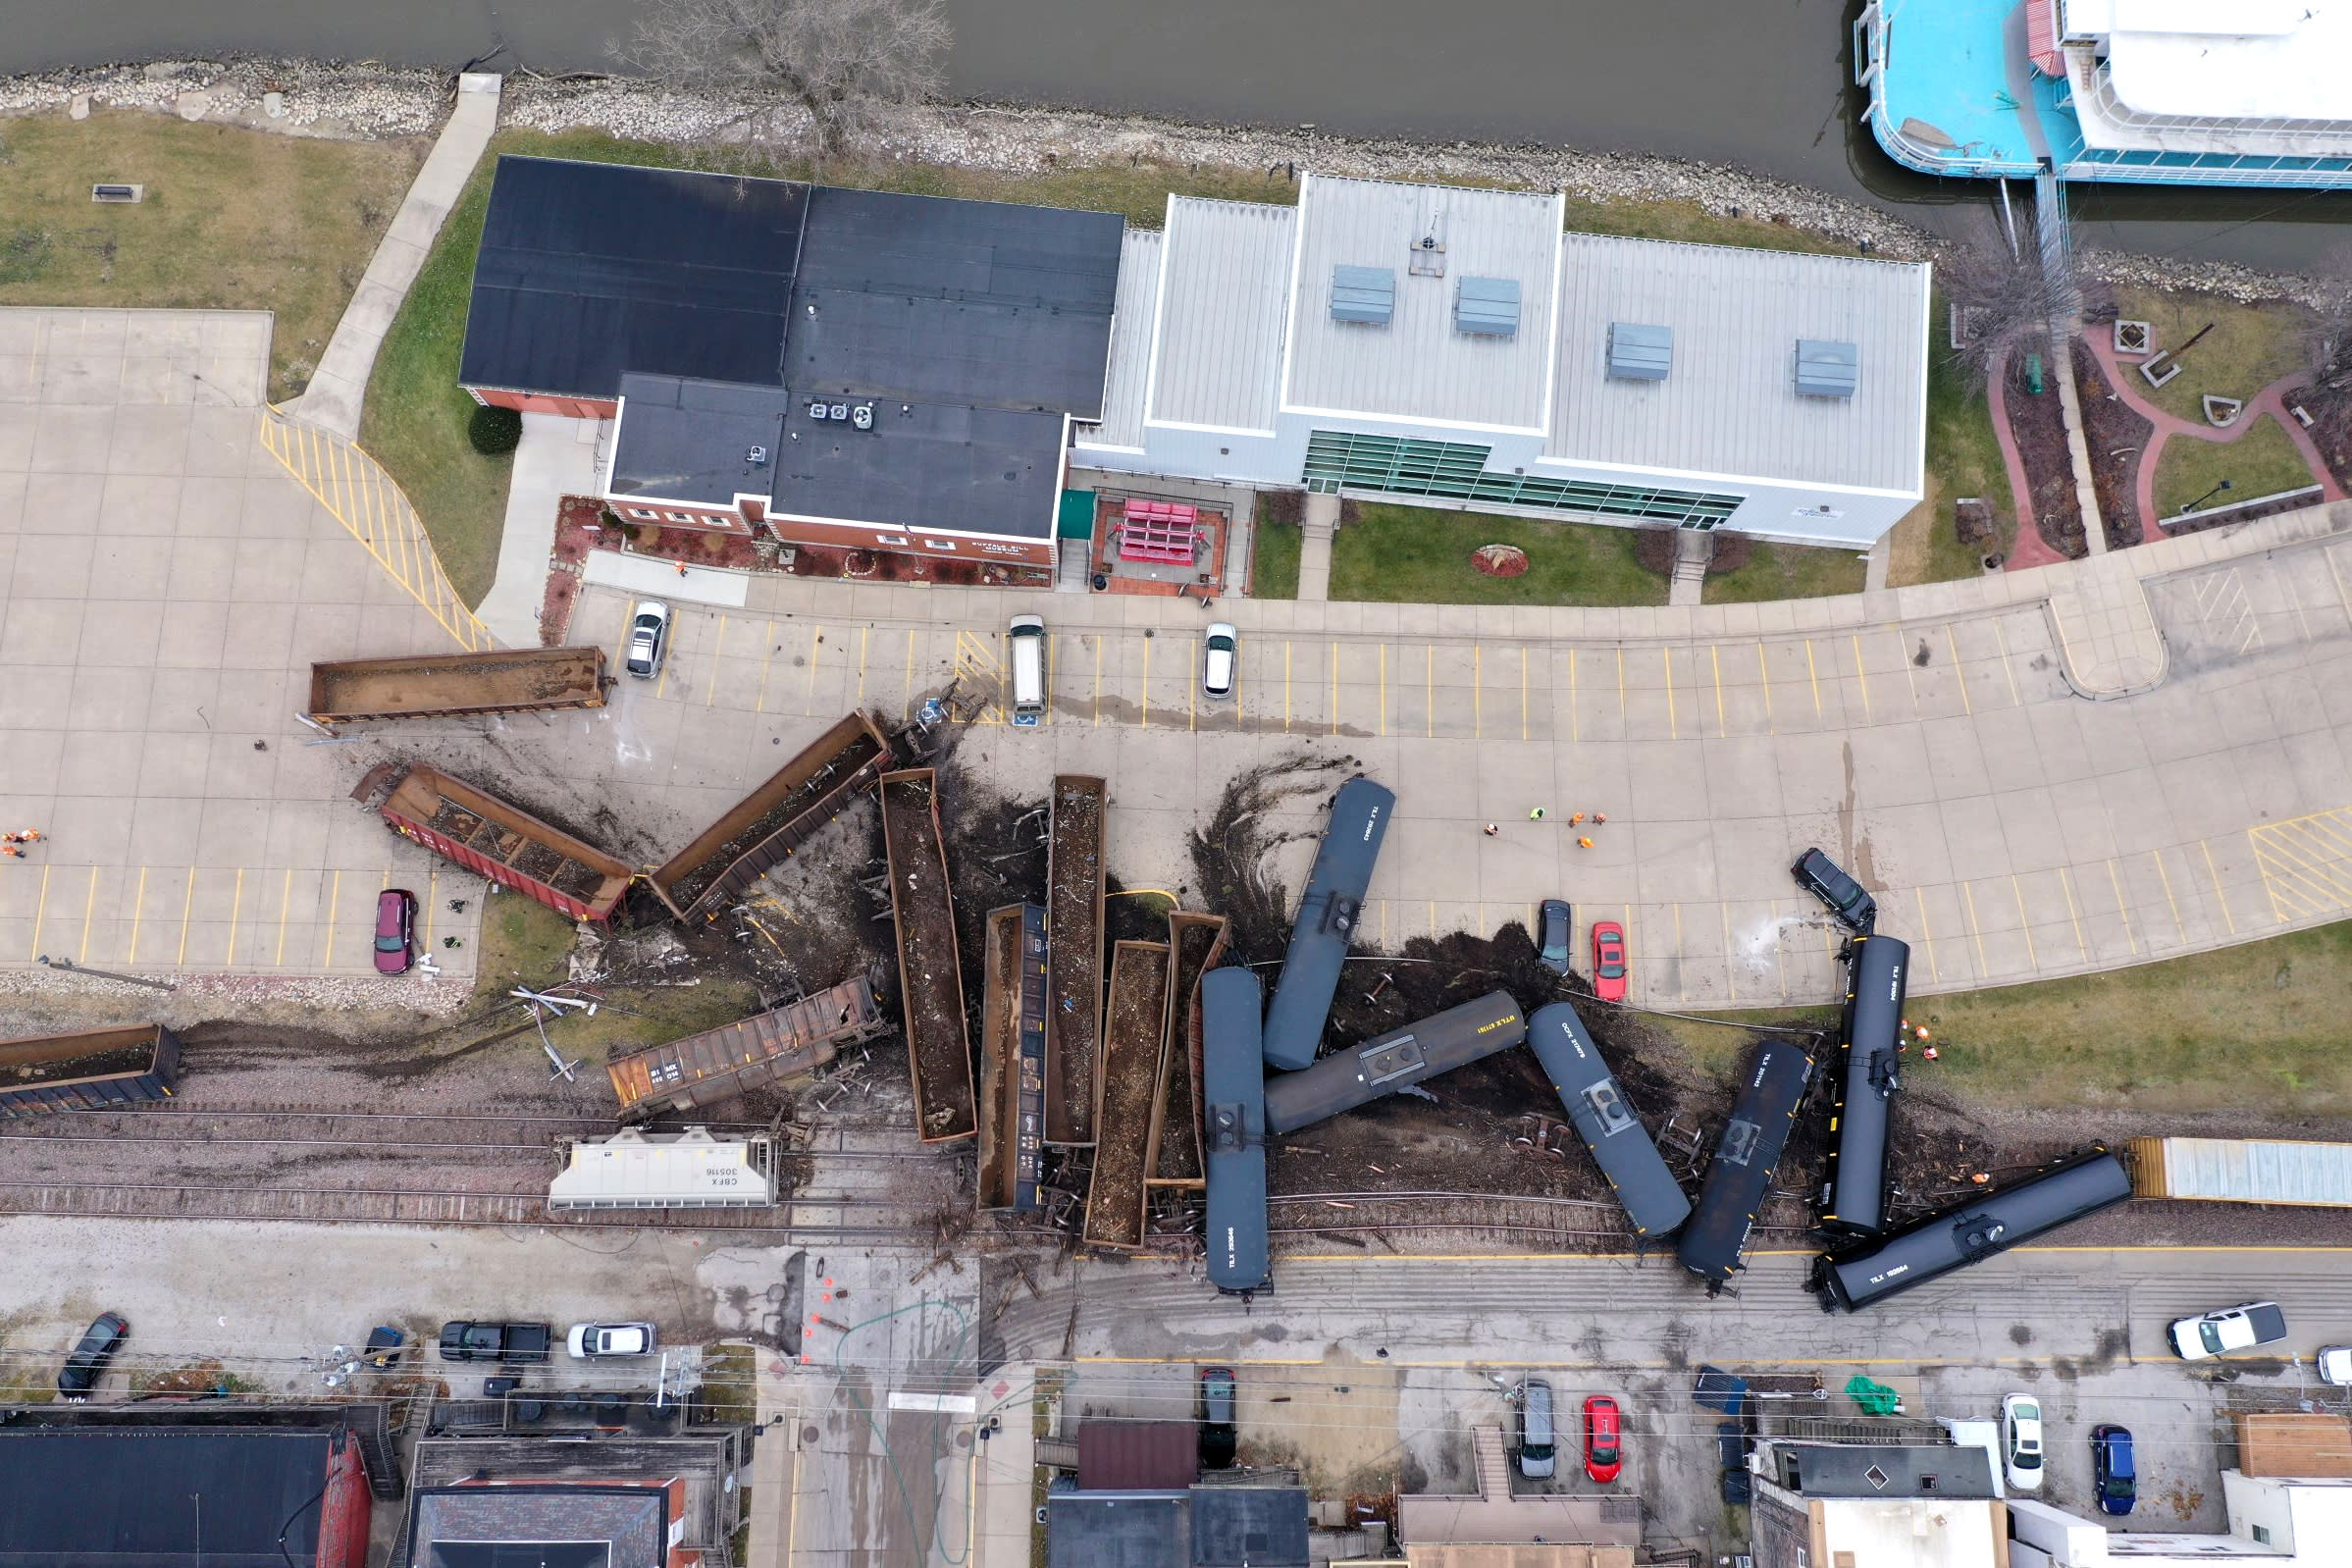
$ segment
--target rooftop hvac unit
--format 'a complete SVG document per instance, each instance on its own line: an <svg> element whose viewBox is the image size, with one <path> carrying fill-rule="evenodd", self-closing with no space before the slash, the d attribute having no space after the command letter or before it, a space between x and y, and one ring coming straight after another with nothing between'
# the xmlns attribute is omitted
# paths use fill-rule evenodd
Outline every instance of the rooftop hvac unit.
<svg viewBox="0 0 2352 1568"><path fill-rule="evenodd" d="M1611 323L1607 342L1607 373L1611 378L1641 381L1663 381L1670 374L1673 354L1673 335L1670 327L1623 323Z"/></svg>
<svg viewBox="0 0 2352 1568"><path fill-rule="evenodd" d="M747 451L747 462L753 466L762 466L767 463L769 455L768 449L762 445L754 445Z"/></svg>
<svg viewBox="0 0 2352 1568"><path fill-rule="evenodd" d="M1845 399L1855 396L1858 383L1858 348L1849 341L1799 340L1796 344L1795 391L1801 395Z"/></svg>
<svg viewBox="0 0 2352 1568"><path fill-rule="evenodd" d="M851 417L854 428L861 431L870 431L874 425L874 409L872 403L859 403L852 408Z"/></svg>
<svg viewBox="0 0 2352 1568"><path fill-rule="evenodd" d="M1336 264L1333 268L1331 315L1334 321L1385 326L1393 318L1395 280L1393 269Z"/></svg>
<svg viewBox="0 0 2352 1568"><path fill-rule="evenodd" d="M828 417L833 420L840 421L848 419L849 415L848 405L844 403L832 403L829 408Z"/></svg>
<svg viewBox="0 0 2352 1568"><path fill-rule="evenodd" d="M1467 335L1501 338L1515 338L1520 319L1520 287L1518 281L1465 276L1458 282L1455 303L1455 330Z"/></svg>
<svg viewBox="0 0 2352 1568"><path fill-rule="evenodd" d="M829 409L827 404L821 401L811 401L808 406L808 414L810 419L820 421L826 420L829 416Z"/></svg>

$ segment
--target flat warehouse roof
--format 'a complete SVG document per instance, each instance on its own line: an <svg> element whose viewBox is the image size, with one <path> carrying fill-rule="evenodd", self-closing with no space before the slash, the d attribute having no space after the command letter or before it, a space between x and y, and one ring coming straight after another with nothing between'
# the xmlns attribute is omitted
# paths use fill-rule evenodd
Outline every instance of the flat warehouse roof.
<svg viewBox="0 0 2352 1568"><path fill-rule="evenodd" d="M894 530L951 530L1030 539L1048 539L1055 528L1065 418L1061 414L893 400L876 402L873 429L862 433L846 422L811 420L797 401L785 419L785 437L776 472L772 514L867 523Z"/></svg>
<svg viewBox="0 0 2352 1568"><path fill-rule="evenodd" d="M800 262L783 378L799 392L957 401L1001 408L1066 411L1087 420L1100 416L1124 221L1113 214L819 187L811 195L807 236Z"/></svg>
<svg viewBox="0 0 2352 1568"><path fill-rule="evenodd" d="M310 1432L0 1429L0 1563L73 1564L75 1568L167 1568L197 1563L191 1495L204 1497L201 1562L208 1568L285 1568L280 1540L298 1563L310 1563L317 1553L318 1510L309 1506L328 1478L329 1434Z"/></svg>
<svg viewBox="0 0 2352 1568"><path fill-rule="evenodd" d="M620 382L624 407L613 439L608 495L729 505L738 495L767 496L773 483L775 455L782 443L782 423L792 397L784 389L629 373Z"/></svg>
<svg viewBox="0 0 2352 1568"><path fill-rule="evenodd" d="M1922 481L1929 269L1922 265L1569 233L1565 237L1555 392L1544 457L1687 473L1917 493ZM1616 322L1665 327L1672 331L1672 365L1663 380L1627 380L1607 374L1608 333ZM1851 343L1856 351L1856 382L1851 397L1807 396L1795 391L1799 340Z"/></svg>
<svg viewBox="0 0 2352 1568"><path fill-rule="evenodd" d="M1297 225L1297 210L1286 206L1175 197L1168 209L1166 283L1156 302L1161 347L1154 366L1150 407L1154 421L1256 431L1274 430L1280 393L1282 336ZM1150 313L1155 301L1145 297L1132 307Z"/></svg>

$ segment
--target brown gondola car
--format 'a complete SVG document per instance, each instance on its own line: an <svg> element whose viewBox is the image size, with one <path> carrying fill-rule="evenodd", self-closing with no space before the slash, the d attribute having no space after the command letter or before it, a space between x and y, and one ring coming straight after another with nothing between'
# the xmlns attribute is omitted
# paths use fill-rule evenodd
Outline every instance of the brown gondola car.
<svg viewBox="0 0 2352 1568"><path fill-rule="evenodd" d="M341 723L602 706L607 683L602 649L592 646L546 649L519 649L313 663L306 716L328 730Z"/></svg>
<svg viewBox="0 0 2352 1568"><path fill-rule="evenodd" d="M0 1041L0 1117L18 1117L62 1110L106 1108L166 1099L174 1095L180 1077L181 1042L176 1033L158 1023Z"/></svg>
<svg viewBox="0 0 2352 1568"><path fill-rule="evenodd" d="M497 884L519 892L576 920L606 920L625 893L633 872L627 863L557 829L499 798L431 767L387 762L370 771L351 794L403 835Z"/></svg>

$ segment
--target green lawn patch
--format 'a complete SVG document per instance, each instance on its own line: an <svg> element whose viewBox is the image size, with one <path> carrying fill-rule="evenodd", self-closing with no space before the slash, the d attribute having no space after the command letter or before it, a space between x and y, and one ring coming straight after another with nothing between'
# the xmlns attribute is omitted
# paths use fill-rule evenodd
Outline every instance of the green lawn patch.
<svg viewBox="0 0 2352 1568"><path fill-rule="evenodd" d="M2134 371L2126 370L2136 394L2180 417L2203 423L2201 398L2205 393L2249 400L2268 384L2305 365L2303 342L2313 318L2303 307L2284 302L2242 304L2207 294L2129 288L2117 293L2122 317L2150 322L2157 350L2175 353L2182 372L2156 390ZM2210 324L2212 329L2189 347L2189 340Z"/></svg>
<svg viewBox="0 0 2352 1568"><path fill-rule="evenodd" d="M1299 524L1259 520L1254 523L1253 561L1250 592L1254 599L1296 599L1303 535Z"/></svg>
<svg viewBox="0 0 2352 1568"><path fill-rule="evenodd" d="M1927 493L1923 501L1899 523L1892 537L1888 581L1892 587L1979 576L1983 554L2008 551L2015 537L2014 504L1982 385L1970 379L1955 355L1946 350L1939 325L1930 351L1926 444ZM1953 502L1966 497L1982 497L1992 503L1998 538L1993 546L1964 545L1953 525ZM1939 295L1932 304L1932 321L1944 322L1944 302Z"/></svg>
<svg viewBox="0 0 2352 1568"><path fill-rule="evenodd" d="M689 987L604 988L613 1005L591 1019L576 1011L549 1023L549 1035L560 1049L598 1067L609 1058L735 1021L758 1011L759 996L753 982L719 973L706 973L701 984ZM477 1011L501 1005L512 987L548 988L566 979L566 961L576 942L576 928L567 917L519 894L499 892L485 903L473 1005ZM540 1048L536 1033L526 1037L531 1051Z"/></svg>
<svg viewBox="0 0 2352 1568"><path fill-rule="evenodd" d="M1862 592L1867 563L1855 548L1817 548L1745 540L1747 559L1728 569L1710 571L1702 587L1703 603L1724 603L1836 596Z"/></svg>
<svg viewBox="0 0 2352 1568"><path fill-rule="evenodd" d="M274 313L268 396L278 401L301 392L428 148L424 138L351 143L184 122L172 115L99 109L78 123L59 114L0 120L0 306L84 306L123 308L267 309ZM143 184L138 204L95 206L89 188L98 182Z"/></svg>
<svg viewBox="0 0 2352 1568"><path fill-rule="evenodd" d="M1912 1064L1906 1080L1921 1089L1970 1102L2012 1108L2153 1113L2245 1112L2296 1121L2352 1113L2352 921L2080 978L1912 999L1908 1014L1934 1033L1942 1059ZM1746 1044L1736 1031L1658 1019L1707 1070L1722 1069ZM1759 1021L1829 1020L1828 1009L1723 1016Z"/></svg>
<svg viewBox="0 0 2352 1568"><path fill-rule="evenodd" d="M1655 605L1666 602L1667 581L1636 560L1637 529L1541 520L1366 502L1334 535L1330 596L1333 600L1502 604ZM1517 578L1485 577L1472 566L1472 552L1487 544L1513 545L1528 552L1531 569Z"/></svg>
<svg viewBox="0 0 2352 1568"><path fill-rule="evenodd" d="M2175 435L2164 442L2154 486L2159 518L2169 518L2202 497L2203 510L2316 484L2307 462L2276 420L2265 414L2237 440L2224 444ZM2230 480L2231 490L2216 495L2210 494L2222 479Z"/></svg>

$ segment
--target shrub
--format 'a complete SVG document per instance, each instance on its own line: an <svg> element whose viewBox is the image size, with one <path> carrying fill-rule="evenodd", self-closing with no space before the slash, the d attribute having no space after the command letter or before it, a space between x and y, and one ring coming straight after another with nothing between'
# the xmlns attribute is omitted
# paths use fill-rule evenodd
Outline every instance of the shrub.
<svg viewBox="0 0 2352 1568"><path fill-rule="evenodd" d="M468 432L470 443L477 452L487 456L502 455L513 451L518 446L522 431L522 416L517 410L492 405L477 405L471 413Z"/></svg>

